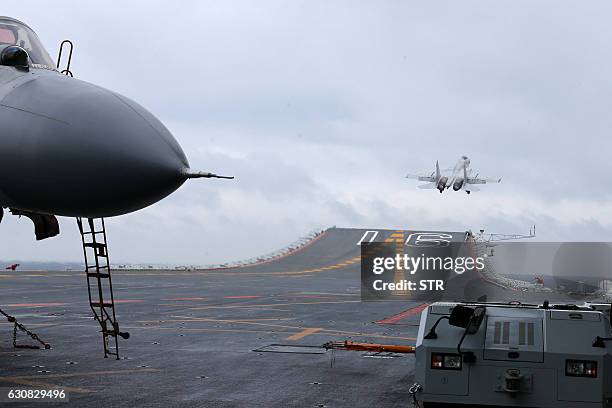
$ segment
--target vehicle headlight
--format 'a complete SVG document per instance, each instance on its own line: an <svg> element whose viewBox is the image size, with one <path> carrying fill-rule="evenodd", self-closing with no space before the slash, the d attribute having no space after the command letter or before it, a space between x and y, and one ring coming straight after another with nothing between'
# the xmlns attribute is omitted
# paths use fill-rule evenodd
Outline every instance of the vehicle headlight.
<svg viewBox="0 0 612 408"><path fill-rule="evenodd" d="M460 354L442 353L431 353L431 368L434 369L457 370L462 370L462 357Z"/></svg>
<svg viewBox="0 0 612 408"><path fill-rule="evenodd" d="M565 372L566 376L582 377L597 378L597 361L570 360L566 360Z"/></svg>
<svg viewBox="0 0 612 408"><path fill-rule="evenodd" d="M461 369L461 365L462 361L460 355L445 355L444 358L444 363L443 363L445 368Z"/></svg>

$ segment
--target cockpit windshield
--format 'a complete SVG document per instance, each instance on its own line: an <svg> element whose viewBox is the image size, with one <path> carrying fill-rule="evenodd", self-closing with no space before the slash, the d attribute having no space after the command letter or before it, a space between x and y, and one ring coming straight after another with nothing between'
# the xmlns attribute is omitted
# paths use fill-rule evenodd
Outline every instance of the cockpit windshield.
<svg viewBox="0 0 612 408"><path fill-rule="evenodd" d="M55 69L55 65L47 52L42 45L37 35L26 25L17 20L7 17L0 16L0 46L9 45L17 45L25 49L28 53L32 63L44 66Z"/></svg>

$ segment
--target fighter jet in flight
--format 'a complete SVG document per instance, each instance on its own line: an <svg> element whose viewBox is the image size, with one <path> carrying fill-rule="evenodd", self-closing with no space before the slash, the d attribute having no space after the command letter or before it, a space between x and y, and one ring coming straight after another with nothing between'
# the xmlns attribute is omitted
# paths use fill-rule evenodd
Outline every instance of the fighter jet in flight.
<svg viewBox="0 0 612 408"><path fill-rule="evenodd" d="M189 178L206 177L224 177L209 173L192 171L183 150L169 131L156 117L131 99L96 85L61 74L33 30L19 20L0 16L0 221L3 213L2 208L8 208L13 214L27 216L34 221L37 239L43 239L59 234L59 227L55 216L98 218L120 215L141 209L160 200L174 191Z"/></svg>
<svg viewBox="0 0 612 408"><path fill-rule="evenodd" d="M419 185L418 188L425 189L438 189L441 194L447 189L451 188L455 191L465 191L468 195L473 191L479 191L479 188L475 186L476 184L497 183L501 182L501 178L496 179L490 178L479 178L477 173L472 177L473 170L470 167L470 159L466 156L462 156L453 169L447 169L449 175L444 175L440 169L438 161L436 161L436 170L429 175L423 174L408 174L405 178L428 182L427 184Z"/></svg>

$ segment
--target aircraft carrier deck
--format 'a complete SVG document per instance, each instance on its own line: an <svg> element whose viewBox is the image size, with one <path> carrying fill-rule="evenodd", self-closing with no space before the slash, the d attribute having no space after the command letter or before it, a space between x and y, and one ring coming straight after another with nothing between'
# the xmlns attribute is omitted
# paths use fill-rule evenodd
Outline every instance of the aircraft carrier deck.
<svg viewBox="0 0 612 408"><path fill-rule="evenodd" d="M4 320L0 325L0 387L62 387L68 392L71 406L131 407L135 406L236 407L374 407L409 406L411 399L408 390L413 381L414 357L410 355L379 355L359 352L312 350L312 354L253 351L274 344L318 346L333 339L405 345L414 344L423 301L362 302L360 298L359 241L367 230L331 228L299 250L276 260L238 268L206 270L178 270L113 271L113 281L119 322L122 330L131 332L131 339L120 341L121 360L103 359L101 335L89 309L85 279L83 271L3 271L0 275L3 295L1 307L53 346L51 350L12 349L13 326ZM376 240L404 242L407 231L380 230ZM18 343L31 343L31 339L18 332ZM465 233L455 233L459 240Z"/></svg>

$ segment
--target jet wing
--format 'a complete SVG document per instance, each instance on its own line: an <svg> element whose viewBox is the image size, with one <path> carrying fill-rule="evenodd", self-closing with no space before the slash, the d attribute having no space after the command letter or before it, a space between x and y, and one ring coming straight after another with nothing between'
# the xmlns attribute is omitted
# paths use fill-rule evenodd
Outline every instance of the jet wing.
<svg viewBox="0 0 612 408"><path fill-rule="evenodd" d="M501 178L496 178L498 179L492 178L481 178L476 177L472 178L467 178L465 182L467 183L465 184L478 184L495 183L499 183L501 182Z"/></svg>
<svg viewBox="0 0 612 408"><path fill-rule="evenodd" d="M415 179L421 181L428 182L432 182L432 183L436 181L435 174L433 173L429 175L419 174L407 174L405 178L411 179Z"/></svg>
<svg viewBox="0 0 612 408"><path fill-rule="evenodd" d="M420 189L433 189L437 188L437 186L435 182L432 182L427 184L416 186Z"/></svg>

